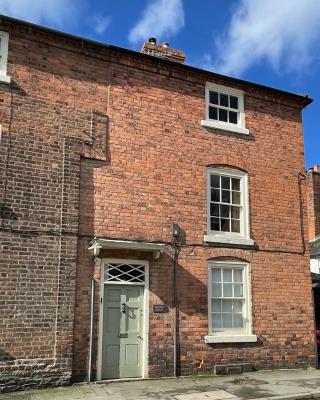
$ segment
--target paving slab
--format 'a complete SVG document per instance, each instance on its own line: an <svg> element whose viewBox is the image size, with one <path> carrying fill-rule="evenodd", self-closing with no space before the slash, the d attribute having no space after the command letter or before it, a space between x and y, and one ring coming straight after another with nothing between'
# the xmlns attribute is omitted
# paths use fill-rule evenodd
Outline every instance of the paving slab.
<svg viewBox="0 0 320 400"><path fill-rule="evenodd" d="M178 400L218 400L237 399L239 398L230 393L223 390L217 390L219 391L198 392L187 394L177 395L174 397Z"/></svg>
<svg viewBox="0 0 320 400"><path fill-rule="evenodd" d="M55 388L34 390L4 394L0 394L0 400L259 400L295 400L320 399L320 371L312 368L307 370L283 370L261 371L230 376L220 376L204 375L172 379L119 381L115 382L86 384Z"/></svg>

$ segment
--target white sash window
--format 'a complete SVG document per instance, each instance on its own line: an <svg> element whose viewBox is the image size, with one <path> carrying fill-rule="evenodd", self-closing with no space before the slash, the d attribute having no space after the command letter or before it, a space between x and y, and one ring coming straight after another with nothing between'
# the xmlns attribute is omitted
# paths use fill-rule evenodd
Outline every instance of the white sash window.
<svg viewBox="0 0 320 400"><path fill-rule="evenodd" d="M10 82L10 78L7 74L7 70L8 50L9 36L8 32L0 31L0 81L5 82Z"/></svg>

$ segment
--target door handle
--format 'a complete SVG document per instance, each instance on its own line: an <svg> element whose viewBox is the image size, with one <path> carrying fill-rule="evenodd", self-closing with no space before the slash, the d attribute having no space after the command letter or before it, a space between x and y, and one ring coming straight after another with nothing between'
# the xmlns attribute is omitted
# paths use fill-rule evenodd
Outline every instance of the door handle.
<svg viewBox="0 0 320 400"><path fill-rule="evenodd" d="M138 334L137 337L138 338L142 340L144 338L142 336Z"/></svg>
<svg viewBox="0 0 320 400"><path fill-rule="evenodd" d="M122 313L125 314L126 312L126 303L122 303Z"/></svg>

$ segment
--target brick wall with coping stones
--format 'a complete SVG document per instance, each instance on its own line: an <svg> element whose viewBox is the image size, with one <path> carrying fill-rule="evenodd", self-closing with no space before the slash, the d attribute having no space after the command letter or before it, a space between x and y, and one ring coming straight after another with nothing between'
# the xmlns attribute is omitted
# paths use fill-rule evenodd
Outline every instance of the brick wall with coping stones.
<svg viewBox="0 0 320 400"><path fill-rule="evenodd" d="M99 277L98 265L87 252L88 241L93 235L131 239L170 241L170 224L177 221L185 231L187 243L202 243L206 227L206 167L213 164L234 166L248 171L249 178L251 235L260 249L269 251L196 247L182 251L178 269L178 296L180 331L181 374L212 370L214 364L245 361L253 363L257 368L306 366L315 363L308 251L304 254L302 236L307 240L306 209L302 231L300 220L300 201L305 202L305 183L302 179L299 192L298 175L304 168L303 141L299 105L295 100L241 84L231 86L245 90L246 123L251 133L246 137L200 128L200 121L204 116L204 89L208 75L186 71L152 60L135 58L129 55L21 26L4 25L1 29L10 29L9 62L8 70L13 79L12 93L3 85L0 94L3 107L3 138L1 144L1 178L6 177L6 206L10 212L2 221L1 273L3 291L1 295L4 335L0 338L2 383L13 388L66 382L70 379L72 358L74 379L85 376L87 366L91 277ZM207 259L221 256L245 259L251 264L253 305L253 328L260 340L256 345L205 345L203 338L207 331ZM172 374L172 337L171 314L155 316L150 312L149 355L149 376L165 376ZM171 306L171 260L169 251L157 261L150 260L150 310L153 303L161 301ZM57 299L60 215L62 182L62 139L66 140L62 240L56 365L52 363L54 329L53 312L57 306ZM103 257L139 258L148 259L148 254L109 251L102 253ZM96 368L98 304L97 291L95 314L94 366ZM222 77L214 83L228 84ZM203 360L203 368L198 370L199 360ZM1 185L1 195L4 196L5 186Z"/></svg>
<svg viewBox="0 0 320 400"><path fill-rule="evenodd" d="M313 240L317 236L320 234L320 174L319 167L314 168L310 169L307 174L307 194L308 216L309 240Z"/></svg>

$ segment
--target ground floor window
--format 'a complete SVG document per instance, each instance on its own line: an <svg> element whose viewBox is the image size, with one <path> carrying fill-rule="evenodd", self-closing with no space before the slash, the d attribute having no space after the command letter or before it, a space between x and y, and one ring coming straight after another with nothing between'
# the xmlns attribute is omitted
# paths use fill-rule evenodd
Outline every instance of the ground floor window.
<svg viewBox="0 0 320 400"><path fill-rule="evenodd" d="M209 323L209 334L216 333L243 334L247 334L251 333L251 303L249 273L249 264L242 262L225 262L217 261L209 263L208 301Z"/></svg>

